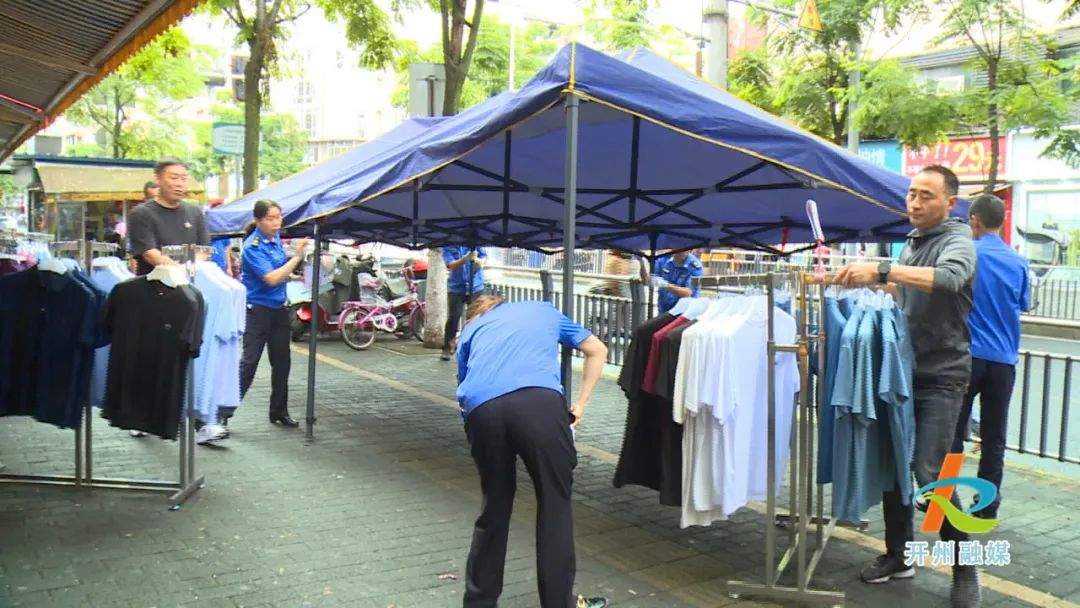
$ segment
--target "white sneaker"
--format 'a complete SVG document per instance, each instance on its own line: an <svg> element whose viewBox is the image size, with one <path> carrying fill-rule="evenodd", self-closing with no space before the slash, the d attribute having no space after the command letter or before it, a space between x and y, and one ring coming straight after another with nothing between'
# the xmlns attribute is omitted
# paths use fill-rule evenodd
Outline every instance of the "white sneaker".
<svg viewBox="0 0 1080 608"><path fill-rule="evenodd" d="M208 444L224 438L226 434L225 430L220 425L214 424L210 424L204 426L196 431L196 443L202 445Z"/></svg>
<svg viewBox="0 0 1080 608"><path fill-rule="evenodd" d="M129 434L131 437L138 438L145 437L146 433L136 430L129 430Z"/></svg>

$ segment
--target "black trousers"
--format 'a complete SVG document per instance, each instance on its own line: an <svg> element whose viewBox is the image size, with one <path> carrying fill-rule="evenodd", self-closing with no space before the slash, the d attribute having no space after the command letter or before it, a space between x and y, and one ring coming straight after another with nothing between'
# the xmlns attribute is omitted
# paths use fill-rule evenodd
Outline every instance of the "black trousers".
<svg viewBox="0 0 1080 608"><path fill-rule="evenodd" d="M964 387L926 387L914 386L915 446L912 467L915 479L915 489L937 480L945 456L950 450L957 421L963 401ZM901 494L898 489L883 494L883 508L886 531L886 544L889 553L903 556L907 543L914 540L914 523L915 509L910 500L908 505L903 504ZM940 531L941 540L957 541L956 548L958 552L959 542L969 540L968 534L955 529L946 517ZM951 502L959 508L960 504L958 496L954 491Z"/></svg>
<svg viewBox="0 0 1080 608"><path fill-rule="evenodd" d="M525 388L487 402L469 414L465 425L472 455L480 475L483 498L482 511L476 522L466 569L466 589L463 605L467 608L495 607L502 590L506 550L516 484L516 460L520 455L533 482L537 503L536 539L539 597L542 608L569 608L575 605L573 590L576 568L571 501L572 477L577 458L570 427L570 416L562 394L549 389Z"/></svg>
<svg viewBox="0 0 1080 608"><path fill-rule="evenodd" d="M480 294L476 293L467 295L464 293L453 293L451 292L447 294L448 300L448 312L447 319L444 330L444 348L449 347L452 342L457 335L460 327L461 319L467 306Z"/></svg>
<svg viewBox="0 0 1080 608"><path fill-rule="evenodd" d="M997 496L992 504L983 511L986 517L995 518L1000 504L1010 399L1012 395L1016 372L1015 366L974 358L972 362L972 372L971 379L956 428L952 451L958 453L962 452L967 434L969 420L975 398L980 398L981 409L980 436L982 444L977 477L992 482L998 490Z"/></svg>
<svg viewBox="0 0 1080 608"><path fill-rule="evenodd" d="M271 392L269 412L271 417L284 416L288 414L288 380L291 362L290 355L290 320L288 308L270 308L253 304L248 307L245 332L243 340L243 351L240 364L241 400L246 395L253 381L264 347L267 347L271 369Z"/></svg>

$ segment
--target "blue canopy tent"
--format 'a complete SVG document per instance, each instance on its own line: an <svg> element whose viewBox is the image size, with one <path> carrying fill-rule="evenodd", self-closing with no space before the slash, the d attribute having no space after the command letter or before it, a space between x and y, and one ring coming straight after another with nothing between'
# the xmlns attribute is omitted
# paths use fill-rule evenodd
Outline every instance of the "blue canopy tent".
<svg viewBox="0 0 1080 608"><path fill-rule="evenodd" d="M357 149L352 157L321 166L332 180L307 171L279 185L289 184L284 233L294 236L316 236L316 250L323 239L348 238L385 242L412 248L484 244L541 249L561 246L570 254L578 246L651 252L726 245L774 251L773 243L814 241L805 213L806 199L816 199L827 241L901 239L908 230L905 209L907 179L791 125L700 80L653 53L641 49L620 59L571 43L519 91L504 94L460 114L435 121L410 134L407 141L386 141L393 133ZM248 219L254 198L280 197L269 189L209 211L211 232L236 233ZM572 309L573 264L564 264L563 310ZM308 434L313 420L314 336L309 369Z"/></svg>

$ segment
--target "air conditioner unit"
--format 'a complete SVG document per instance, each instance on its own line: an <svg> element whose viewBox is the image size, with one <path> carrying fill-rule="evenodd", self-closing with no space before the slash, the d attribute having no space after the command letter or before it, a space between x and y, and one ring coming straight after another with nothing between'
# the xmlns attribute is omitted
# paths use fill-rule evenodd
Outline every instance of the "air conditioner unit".
<svg viewBox="0 0 1080 608"><path fill-rule="evenodd" d="M938 94L947 93L958 93L963 91L965 87L965 79L964 75L956 75L936 79Z"/></svg>

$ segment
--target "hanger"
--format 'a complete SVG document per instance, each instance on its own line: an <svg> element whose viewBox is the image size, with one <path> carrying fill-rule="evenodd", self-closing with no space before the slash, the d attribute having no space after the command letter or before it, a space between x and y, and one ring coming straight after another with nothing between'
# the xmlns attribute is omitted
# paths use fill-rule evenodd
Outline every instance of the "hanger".
<svg viewBox="0 0 1080 608"><path fill-rule="evenodd" d="M68 273L68 268L61 259L50 257L38 262L38 266L39 270L51 272L62 275Z"/></svg>
<svg viewBox="0 0 1080 608"><path fill-rule="evenodd" d="M147 276L147 280L154 281L158 281L172 288L189 284L190 280L186 271L183 266L175 264L162 264L155 267Z"/></svg>
<svg viewBox="0 0 1080 608"><path fill-rule="evenodd" d="M669 314L676 316L682 315L686 310L690 304L695 298L691 297L685 297L679 299L674 307L668 311L668 315Z"/></svg>

